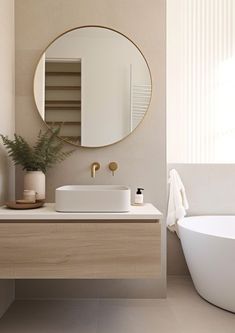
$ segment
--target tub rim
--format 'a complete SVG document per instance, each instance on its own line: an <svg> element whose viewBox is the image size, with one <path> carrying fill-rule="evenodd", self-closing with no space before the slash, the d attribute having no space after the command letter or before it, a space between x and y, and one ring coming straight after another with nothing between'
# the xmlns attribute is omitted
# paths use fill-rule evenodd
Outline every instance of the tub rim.
<svg viewBox="0 0 235 333"><path fill-rule="evenodd" d="M235 215L223 215L225 214L219 215L209 215L203 214L205 215L198 215L186 216L178 221L177 224L177 225L179 229L182 228L192 232L195 233L209 237L217 238L227 240L235 240L235 235L233 236L229 236L214 234L207 232L203 232L198 230L194 230L188 226L182 223L187 219L192 219L210 217L212 218L217 217L217 218L222 217L233 217L235 223Z"/></svg>

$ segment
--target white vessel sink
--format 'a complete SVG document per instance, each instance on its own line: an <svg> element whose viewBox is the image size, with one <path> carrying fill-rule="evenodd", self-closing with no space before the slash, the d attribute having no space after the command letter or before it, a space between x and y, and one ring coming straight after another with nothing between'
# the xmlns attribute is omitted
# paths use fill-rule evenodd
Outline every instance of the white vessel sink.
<svg viewBox="0 0 235 333"><path fill-rule="evenodd" d="M56 189L55 210L61 212L126 212L130 210L130 188L125 186L113 185L66 185L68 186L63 186Z"/></svg>

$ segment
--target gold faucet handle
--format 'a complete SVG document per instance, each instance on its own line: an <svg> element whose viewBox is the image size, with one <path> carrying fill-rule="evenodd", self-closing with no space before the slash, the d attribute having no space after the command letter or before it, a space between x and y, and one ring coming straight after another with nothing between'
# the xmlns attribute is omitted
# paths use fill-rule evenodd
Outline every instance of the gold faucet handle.
<svg viewBox="0 0 235 333"><path fill-rule="evenodd" d="M114 172L118 169L118 164L115 162L110 162L109 164L109 168L112 173L113 177L114 176Z"/></svg>

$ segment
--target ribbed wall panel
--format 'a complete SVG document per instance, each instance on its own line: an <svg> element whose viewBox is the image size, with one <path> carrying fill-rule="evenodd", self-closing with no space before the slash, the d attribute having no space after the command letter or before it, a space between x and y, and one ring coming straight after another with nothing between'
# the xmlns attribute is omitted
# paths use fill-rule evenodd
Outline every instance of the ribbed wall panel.
<svg viewBox="0 0 235 333"><path fill-rule="evenodd" d="M168 139L168 163L200 163L235 162L235 56L234 23L235 16L234 9L234 0L168 0L167 37L167 105Z"/></svg>

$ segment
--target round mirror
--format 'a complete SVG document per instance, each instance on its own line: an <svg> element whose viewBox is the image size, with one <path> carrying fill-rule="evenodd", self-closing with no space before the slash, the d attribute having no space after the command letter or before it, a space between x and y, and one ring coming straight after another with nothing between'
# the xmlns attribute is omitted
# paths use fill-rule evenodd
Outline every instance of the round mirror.
<svg viewBox="0 0 235 333"><path fill-rule="evenodd" d="M131 133L141 122L149 106L152 88L150 71L147 63L143 55L134 43L120 33L110 29L96 26L85 26L65 33L50 44L41 57L37 66L34 79L34 95L36 104L41 117L48 127L57 125L61 125L61 138L73 144L85 147L99 147L109 145L121 140Z"/></svg>

